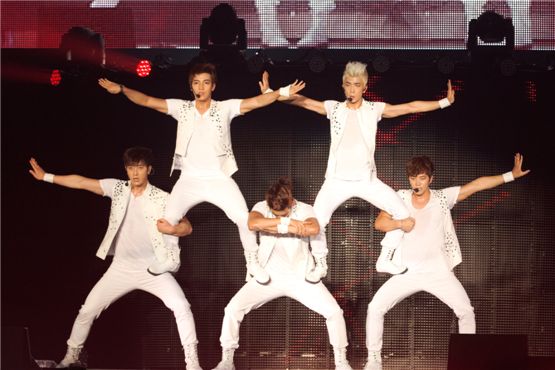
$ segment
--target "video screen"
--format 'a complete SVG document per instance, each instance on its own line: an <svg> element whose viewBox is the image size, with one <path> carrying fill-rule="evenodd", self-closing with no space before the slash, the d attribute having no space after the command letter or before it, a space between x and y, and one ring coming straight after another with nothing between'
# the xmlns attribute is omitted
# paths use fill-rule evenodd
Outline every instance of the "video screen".
<svg viewBox="0 0 555 370"><path fill-rule="evenodd" d="M515 48L526 50L555 50L555 0L368 0L364 1L344 0L234 0L226 2L233 7L238 18L245 20L246 44L248 49L271 48L392 49L466 49L469 20L478 18L484 11L493 11L512 21L515 31ZM171 0L160 1L148 0L96 0L34 1L9 0L2 2L2 48L58 48L62 35L73 26L87 27L103 35L108 48L199 48L201 23L221 1Z"/></svg>

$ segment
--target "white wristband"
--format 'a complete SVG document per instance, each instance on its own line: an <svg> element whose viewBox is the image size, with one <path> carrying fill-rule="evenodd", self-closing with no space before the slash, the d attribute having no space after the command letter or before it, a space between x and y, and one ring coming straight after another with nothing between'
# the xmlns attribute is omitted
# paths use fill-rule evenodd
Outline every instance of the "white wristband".
<svg viewBox="0 0 555 370"><path fill-rule="evenodd" d="M43 181L50 183L54 183L54 175L50 173L45 173L43 179Z"/></svg>
<svg viewBox="0 0 555 370"><path fill-rule="evenodd" d="M511 171L504 173L502 176L505 183L511 182L515 180L514 176L512 172L513 171Z"/></svg>
<svg viewBox="0 0 555 370"><path fill-rule="evenodd" d="M280 217L280 224L282 225L289 226L290 222L291 222L291 218L289 217Z"/></svg>
<svg viewBox="0 0 555 370"><path fill-rule="evenodd" d="M278 233L283 234L287 234L288 232L288 226L283 224L279 224L278 223L277 228Z"/></svg>
<svg viewBox="0 0 555 370"><path fill-rule="evenodd" d="M451 104L448 99L449 98L444 98L438 101L438 102L441 109L443 109L450 106Z"/></svg>
<svg viewBox="0 0 555 370"><path fill-rule="evenodd" d="M288 85L288 86L280 88L279 91L280 96L289 97L290 93L290 85Z"/></svg>
<svg viewBox="0 0 555 370"><path fill-rule="evenodd" d="M269 88L265 90L264 93L264 94L273 92L274 90L270 88Z"/></svg>

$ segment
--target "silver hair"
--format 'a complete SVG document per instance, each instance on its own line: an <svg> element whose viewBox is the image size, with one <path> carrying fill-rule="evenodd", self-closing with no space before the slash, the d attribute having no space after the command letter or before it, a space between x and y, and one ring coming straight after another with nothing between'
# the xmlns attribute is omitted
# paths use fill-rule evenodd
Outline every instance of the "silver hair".
<svg viewBox="0 0 555 370"><path fill-rule="evenodd" d="M365 86L368 81L368 73L366 68L367 64L361 62L355 61L351 61L346 64L342 79L344 83L347 77L361 77L363 80Z"/></svg>

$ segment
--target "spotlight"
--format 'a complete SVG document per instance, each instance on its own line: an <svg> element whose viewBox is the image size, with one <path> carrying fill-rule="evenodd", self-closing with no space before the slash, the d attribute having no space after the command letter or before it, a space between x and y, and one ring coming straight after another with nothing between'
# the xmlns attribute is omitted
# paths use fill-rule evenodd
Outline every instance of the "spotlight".
<svg viewBox="0 0 555 370"><path fill-rule="evenodd" d="M263 70L266 63L266 59L264 55L260 52L257 52L247 60L247 68L250 73L255 74L259 74Z"/></svg>
<svg viewBox="0 0 555 370"><path fill-rule="evenodd" d="M149 76L152 68L149 60L141 60L137 63L136 70L136 74L140 77L145 77Z"/></svg>
<svg viewBox="0 0 555 370"><path fill-rule="evenodd" d="M517 65L514 59L509 57L502 60L501 61L499 65L500 71L503 76L509 77L514 76L517 72Z"/></svg>
<svg viewBox="0 0 555 370"><path fill-rule="evenodd" d="M60 71L61 70L55 69L53 70L52 71L50 77L50 82L51 86L59 86L62 80L62 75Z"/></svg>
<svg viewBox="0 0 555 370"><path fill-rule="evenodd" d="M311 54L309 58L308 63L309 70L315 73L321 73L326 69L327 65L327 61L323 53L324 52L322 52L318 50L314 50Z"/></svg>
<svg viewBox="0 0 555 370"><path fill-rule="evenodd" d="M390 62L389 58L383 55L377 55L372 61L372 66L375 71L379 73L383 73L387 72L390 68Z"/></svg>
<svg viewBox="0 0 555 370"><path fill-rule="evenodd" d="M73 27L61 37L60 48L65 58L66 62L88 68L104 66L106 61L105 54L105 44L103 36L86 27Z"/></svg>

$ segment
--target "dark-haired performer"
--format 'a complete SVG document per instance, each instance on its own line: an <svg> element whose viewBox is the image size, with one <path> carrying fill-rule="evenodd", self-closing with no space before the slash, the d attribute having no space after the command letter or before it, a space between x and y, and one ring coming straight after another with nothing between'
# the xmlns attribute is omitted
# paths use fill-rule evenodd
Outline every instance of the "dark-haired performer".
<svg viewBox="0 0 555 370"><path fill-rule="evenodd" d="M216 101L211 98L216 85L216 70L213 64L195 64L189 72L189 86L196 100L164 99L154 98L132 89L105 79L100 79L98 84L113 94L123 94L134 103L172 116L178 122L175 152L172 169L181 169L181 176L172 189L164 218L174 226L190 208L204 201L211 203L223 210L229 218L237 225L247 261L247 271L260 283L265 284L271 279L260 266L256 258L257 252L256 235L247 228L248 208L239 188L231 176L238 169L234 156L231 143L230 123L234 117L273 103L280 95L285 97L300 91L304 86L304 82L296 82L277 91L246 99L233 99L222 101ZM166 234L164 238L168 257L149 266L149 272L156 274L177 271L180 266L178 237Z"/></svg>
<svg viewBox="0 0 555 370"><path fill-rule="evenodd" d="M323 283L312 284L305 281L305 273L315 265L308 247L310 237L319 234L319 225L312 207L293 198L291 180L285 177L275 182L266 193L266 200L256 203L249 215L249 229L260 232L260 242L259 255L261 263L273 278L268 285L260 285L251 280L242 287L231 300L225 309L220 340L222 348L222 359L215 370L235 370L233 362L234 352L239 346L240 325L246 314L270 301L283 296L292 298L325 317L330 342L334 351L336 370L352 370L346 358L346 348L348 344L345 323L342 310Z"/></svg>
<svg viewBox="0 0 555 370"><path fill-rule="evenodd" d="M128 180L105 179L99 180L76 175L55 175L45 172L33 157L30 161L30 173L36 179L75 189L85 190L111 198L111 209L107 231L96 255L103 260L109 253L114 255L113 262L88 295L75 320L67 345L67 353L56 368L67 368L74 364L80 364L79 357L94 320L111 304L124 295L134 290L139 289L152 294L160 299L174 314L181 342L183 346L188 370L202 370L198 362L197 349L197 339L193 316L189 303L179 285L171 274L156 276L150 274L145 270L156 258L157 254L164 252L164 245L161 233L183 236L189 235L192 231L191 225L185 217L175 227L160 219L164 213L168 193L151 185L148 180L148 176L152 169L152 154L150 149L138 147L126 149L123 158Z"/></svg>
<svg viewBox="0 0 555 370"><path fill-rule="evenodd" d="M433 180L434 165L427 156L414 157L407 163L406 170L411 189L398 191L415 222L413 229L405 234L395 258L402 259L402 263L409 268L405 274L393 276L381 286L374 296L368 307L366 326L366 343L368 351L368 360L363 370L382 370L381 355L384 315L399 302L407 297L420 291L425 291L435 296L450 307L458 318L459 333L475 333L475 320L474 311L469 298L463 287L451 270L462 261L461 254L450 211L455 204L482 190L490 189L530 173L522 170L523 156L517 153L514 158L513 170L502 175L481 177L461 186L451 187L433 191L429 187ZM386 232L400 228L399 221L395 220L383 210L376 219L375 229Z"/></svg>
<svg viewBox="0 0 555 370"><path fill-rule="evenodd" d="M438 101L414 101L407 103L393 105L382 102L368 102L362 96L367 89L368 75L366 64L359 62L348 62L342 76L345 101L341 102L332 100L318 101L299 95L294 95L286 102L326 116L330 121L331 142L325 180L315 200L314 206L321 228L320 233L311 242L312 252L316 259L316 268L307 275L307 280L317 282L327 274L326 256L328 252L326 240L325 228L337 207L350 198L358 197L391 214L396 219L403 223L402 229L390 231L381 242L382 250L376 264L377 271L395 274L404 272L407 268L393 264L391 259L403 236L403 230L411 223L408 211L396 192L378 178L374 157L378 122L383 118L391 118L411 113L426 112L448 107L455 101L455 93L449 80L446 97ZM269 88L268 74L264 73L261 85L262 92Z"/></svg>

